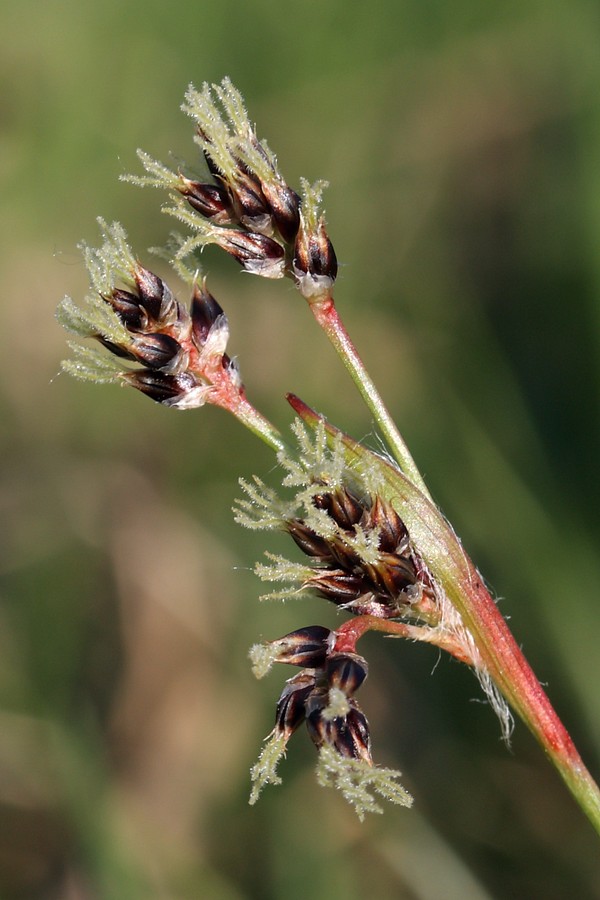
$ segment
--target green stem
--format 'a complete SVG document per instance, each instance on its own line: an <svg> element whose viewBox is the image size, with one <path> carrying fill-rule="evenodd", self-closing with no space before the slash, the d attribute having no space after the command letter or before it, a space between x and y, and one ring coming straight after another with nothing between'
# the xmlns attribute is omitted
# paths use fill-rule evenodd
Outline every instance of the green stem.
<svg viewBox="0 0 600 900"><path fill-rule="evenodd" d="M241 394L232 401L220 404L230 412L246 427L276 453L286 450L286 444L277 428L248 401L245 394Z"/></svg>
<svg viewBox="0 0 600 900"><path fill-rule="evenodd" d="M309 304L314 317L323 330L350 374L365 403L373 416L391 452L403 472L425 496L430 497L428 490L408 448L363 363L336 309L333 297L329 295L315 299Z"/></svg>

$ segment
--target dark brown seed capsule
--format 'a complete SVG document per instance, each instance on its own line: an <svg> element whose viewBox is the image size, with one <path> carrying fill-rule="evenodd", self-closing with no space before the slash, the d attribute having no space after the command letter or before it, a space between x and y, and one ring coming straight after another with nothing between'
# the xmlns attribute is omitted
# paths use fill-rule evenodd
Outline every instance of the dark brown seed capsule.
<svg viewBox="0 0 600 900"><path fill-rule="evenodd" d="M259 182L240 166L234 181L230 182L228 186L230 191L232 204L238 219L249 225L255 220L266 226L269 219L269 210Z"/></svg>
<svg viewBox="0 0 600 900"><path fill-rule="evenodd" d="M199 350L204 346L211 328L219 317L224 315L223 309L213 296L206 288L204 281L201 285L195 284L194 289L191 307L192 329L192 336L195 343Z"/></svg>
<svg viewBox="0 0 600 900"><path fill-rule="evenodd" d="M354 701L351 701L351 708L346 718L346 727L349 740L346 745L352 758L362 760L372 765L370 734L368 720L362 711Z"/></svg>
<svg viewBox="0 0 600 900"><path fill-rule="evenodd" d="M115 289L110 296L104 298L113 308L127 329L138 331L144 330L148 323L148 317L146 312L141 305L138 297L131 292L120 289Z"/></svg>
<svg viewBox="0 0 600 900"><path fill-rule="evenodd" d="M309 672L301 672L293 678L287 681L278 701L276 712L276 729L288 739L305 719L305 705L315 685L315 679L313 674Z"/></svg>
<svg viewBox="0 0 600 900"><path fill-rule="evenodd" d="M150 271L139 265L135 269L135 279L139 294L139 302L152 318L156 320L160 318L165 288L165 284L160 278Z"/></svg>
<svg viewBox="0 0 600 900"><path fill-rule="evenodd" d="M271 213L274 223L282 238L288 243L293 241L297 234L300 222L300 199L297 193L285 184L266 182L262 182L262 191Z"/></svg>
<svg viewBox="0 0 600 900"><path fill-rule="evenodd" d="M342 570L326 570L317 572L307 580L306 585L317 591L320 596L339 605L345 605L363 596L369 589L362 574L347 573Z"/></svg>
<svg viewBox="0 0 600 900"><path fill-rule="evenodd" d="M410 560L402 556L392 553L383 553L376 564L364 564L363 569L365 573L379 590L384 591L393 598L410 586L415 584L417 580L415 568Z"/></svg>
<svg viewBox="0 0 600 900"><path fill-rule="evenodd" d="M232 224L236 221L227 191L221 185L207 184L191 180L181 176L181 185L177 188L195 210L215 224L222 225Z"/></svg>
<svg viewBox="0 0 600 900"><path fill-rule="evenodd" d="M328 741L329 734L331 727L331 720L324 719L323 710L328 706L328 691L323 688L315 688L306 699L305 710L307 728L312 741L318 748Z"/></svg>
<svg viewBox="0 0 600 900"><path fill-rule="evenodd" d="M189 374L172 375L156 371L147 371L141 370L137 372L123 373L122 377L124 381L148 396L156 402L170 405L172 401L183 396L197 386L196 380Z"/></svg>
<svg viewBox="0 0 600 900"><path fill-rule="evenodd" d="M408 532L404 523L392 506L377 496L374 501L369 516L369 520L371 527L380 529L379 545L380 549L386 552L404 553L408 546Z"/></svg>
<svg viewBox="0 0 600 900"><path fill-rule="evenodd" d="M161 369L173 363L176 356L181 353L182 349L179 343L169 335L159 333L136 336L133 341L132 352L136 358L146 366L155 369Z"/></svg>
<svg viewBox="0 0 600 900"><path fill-rule="evenodd" d="M352 696L362 684L368 675L368 665L366 660L357 654L343 653L333 653L328 656L325 669L328 685L339 689L348 697Z"/></svg>
<svg viewBox="0 0 600 900"><path fill-rule="evenodd" d="M115 343L100 335L95 335L96 339L107 349L114 355L120 358L131 360L136 360L137 358L127 347Z"/></svg>
<svg viewBox="0 0 600 900"><path fill-rule="evenodd" d="M333 558L327 540L318 535L300 519L293 519L286 522L286 529L297 545L306 555L317 558L324 563L333 562Z"/></svg>
<svg viewBox="0 0 600 900"><path fill-rule="evenodd" d="M284 250L282 246L268 236L258 233L250 233L234 230L224 231L219 234L217 243L240 263L246 271L266 277L273 278L283 277L284 271Z"/></svg>
<svg viewBox="0 0 600 900"><path fill-rule="evenodd" d="M361 558L357 552L343 540L343 537L335 537L330 540L329 544L330 552L336 565L348 572L355 573L359 573L361 566Z"/></svg>
<svg viewBox="0 0 600 900"><path fill-rule="evenodd" d="M295 245L294 258L294 267L300 275L324 276L334 281L337 275L337 258L332 244L327 234L323 221L320 220L315 231L309 232L300 231Z"/></svg>
<svg viewBox="0 0 600 900"><path fill-rule="evenodd" d="M348 759L358 759L372 764L368 721L354 700L350 700L350 709L346 715L327 720L323 715L323 711L327 704L327 695L319 692L312 692L306 704L306 719L307 729L313 743L319 748L325 745L329 745L341 756Z"/></svg>
<svg viewBox="0 0 600 900"><path fill-rule="evenodd" d="M360 521L364 511L364 506L357 496L345 487L331 492L325 492L314 495L313 500L315 507L326 511L333 520L344 530L350 530Z"/></svg>
<svg viewBox="0 0 600 900"><path fill-rule="evenodd" d="M328 628L316 625L303 628L290 633L279 639L269 643L277 652L276 662L311 668L320 668L325 664L328 648L328 641L332 633Z"/></svg>

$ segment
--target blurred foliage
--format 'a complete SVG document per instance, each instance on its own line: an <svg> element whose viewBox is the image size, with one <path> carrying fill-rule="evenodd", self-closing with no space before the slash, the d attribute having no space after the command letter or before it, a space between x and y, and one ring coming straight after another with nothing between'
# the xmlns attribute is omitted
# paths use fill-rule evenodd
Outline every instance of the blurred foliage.
<svg viewBox="0 0 600 900"><path fill-rule="evenodd" d="M469 701L479 692L470 673L420 647L366 637L371 676L361 699L371 722L376 759L404 769L416 810L391 809L361 826L340 798L314 784L312 748L299 735L283 768L284 784L248 808L248 770L270 725L283 672L254 684L245 658L249 644L313 622L335 623L335 613L322 602L259 606L252 564L265 550L260 536L236 529L229 513L239 475L274 475L268 452L216 409L177 413L153 405L138 394L55 378L66 341L52 317L62 293L80 296L87 283L75 242L96 239L95 215L123 221L138 252L165 239L170 223L158 213L160 195L118 183L118 174L137 169L134 150L194 159L189 122L178 110L187 83L232 76L289 179L328 177L327 220L342 266L337 293L340 308L434 493L484 573L592 771L598 771L600 741L598 516L600 279L600 8L587 0L522 0L518 3L304 0L288 8L266 1L21 0L0 9L1 351L0 505L4 530L0 551L0 897L68 900L207 897L215 900L329 898L599 898L600 870L597 838L522 726L517 726L512 753L505 750L490 708ZM206 252L210 287L231 317L232 339L252 400L283 427L289 419L281 394L291 389L357 437L377 438L344 373L291 288L241 277L235 265Z"/></svg>

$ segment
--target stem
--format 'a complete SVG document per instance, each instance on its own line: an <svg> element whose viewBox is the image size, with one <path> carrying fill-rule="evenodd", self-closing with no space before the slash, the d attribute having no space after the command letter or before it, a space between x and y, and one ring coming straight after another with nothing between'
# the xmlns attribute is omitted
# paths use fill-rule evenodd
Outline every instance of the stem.
<svg viewBox="0 0 600 900"><path fill-rule="evenodd" d="M247 400L243 393L226 403L218 403L230 412L246 427L255 435L259 437L264 443L277 453L286 449L286 445L278 429Z"/></svg>
<svg viewBox="0 0 600 900"><path fill-rule="evenodd" d="M364 401L374 418L394 457L405 474L426 497L431 496L408 448L363 363L338 313L332 295L323 296L319 297L309 304L314 317L335 349L351 376Z"/></svg>
<svg viewBox="0 0 600 900"><path fill-rule="evenodd" d="M462 593L460 607L464 623L474 636L484 662L498 687L541 745L596 830L600 833L600 789L585 766L568 732L553 707L498 609L476 573L473 569L468 588L455 583L455 590ZM449 596L455 602L455 597Z"/></svg>
<svg viewBox="0 0 600 900"><path fill-rule="evenodd" d="M216 358L203 366L198 359L197 370L202 379L208 381L212 388L208 402L214 405L226 410L236 417L240 423L246 427L276 453L286 450L286 445L278 429L248 401L244 387L236 379L232 377L229 369L223 367L221 357ZM193 352L198 356L193 347Z"/></svg>
<svg viewBox="0 0 600 900"><path fill-rule="evenodd" d="M466 656L464 649L449 635L428 626L420 626L400 621L387 619L369 615L356 617L344 623L336 632L335 650L341 652L354 652L356 643L367 631L375 631L382 632L388 636L407 639L431 644L451 654L461 662L472 665L473 661L471 657Z"/></svg>

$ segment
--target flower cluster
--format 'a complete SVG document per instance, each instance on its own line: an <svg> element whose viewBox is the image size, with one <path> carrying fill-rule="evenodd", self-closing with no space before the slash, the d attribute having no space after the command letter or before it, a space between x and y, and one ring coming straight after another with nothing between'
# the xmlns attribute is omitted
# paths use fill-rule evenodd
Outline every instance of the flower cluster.
<svg viewBox="0 0 600 900"><path fill-rule="evenodd" d="M183 109L195 120L196 136L209 172L204 180L173 171L142 151L137 152L147 174L123 178L135 184L167 188L173 201L164 210L184 223L193 233L187 239L173 233L168 250L173 269L193 288L190 310L177 301L164 281L139 263L134 256L121 224L100 222L104 243L97 249L82 244L92 289L80 307L68 296L59 304L58 317L62 325L79 336L94 338L113 354L113 359L79 344L72 345L74 359L63 362L63 369L79 378L101 382L118 382L131 385L161 404L187 410L210 402L230 410L252 429L261 431L275 448L281 446L269 424L247 404L237 365L225 352L230 334L225 313L198 277L199 269L195 258L191 267L184 261L197 250L213 243L237 260L246 272L269 278L290 277L309 302L328 296L337 275L337 260L319 209L324 181L311 186L303 179L301 196L287 185L266 142L259 142L240 95L227 78L219 85L204 84L202 91L189 87ZM128 363L139 363L144 368L132 370Z"/></svg>
<svg viewBox="0 0 600 900"><path fill-rule="evenodd" d="M340 439L330 443L324 428L318 426L313 436L299 422L293 427L299 446L297 454L281 452L277 459L286 472L281 482L294 493L287 501L257 478L251 483L241 481L245 496L237 501L236 520L247 528L285 531L308 559L308 563L300 563L267 553L269 562L255 567L259 577L286 586L265 596L281 598L311 592L331 601L355 617L333 632L319 625L301 629L280 639L252 647L251 658L255 675L262 678L275 662L303 666L303 670L287 682L277 704L275 725L252 772L253 782L252 803L267 783L279 783L276 769L291 736L303 722L319 752L318 776L321 783L339 787L361 817L365 811L378 811L373 791L396 803L409 804L410 798L397 782L399 773L373 765L368 721L353 696L368 674L366 661L356 653L356 642L365 631L373 627L408 638L429 642L472 664L474 649L460 618L438 587L412 543L407 528L384 491L376 468L349 468Z"/></svg>
<svg viewBox="0 0 600 900"><path fill-rule="evenodd" d="M284 454L280 456L280 463L289 469L283 484L300 488L293 499L286 503L257 478L253 483L241 482L247 498L238 500L236 514L238 522L252 529L278 529L288 533L296 545L309 559L309 564L300 564L267 553L270 563L257 566L257 573L263 580L288 584L288 588L266 595L275 598L294 596L303 591L311 591L353 614L388 619L407 617L435 625L440 621L441 614L434 585L428 570L413 546L407 528L390 501L381 496L376 483L371 484L346 468L341 451L310 448L303 429L295 428L301 440L300 463Z"/></svg>
<svg viewBox="0 0 600 900"><path fill-rule="evenodd" d="M389 801L407 806L411 805L412 799L396 780L400 773L374 766L371 754L369 724L354 695L368 675L367 661L356 653L337 649L340 640L335 633L322 626L311 626L293 632L275 641L253 647L250 653L256 675L261 678L274 662L303 666L301 671L286 682L277 704L275 725L252 771L253 788L250 801L253 805L265 784L281 782L275 771L292 734L305 722L311 740L319 751L318 778L324 784L338 787L355 808L361 820L367 811L376 812L381 811L370 792L376 792Z"/></svg>
<svg viewBox="0 0 600 900"><path fill-rule="evenodd" d="M319 209L324 182L309 185L303 178L301 195L289 187L278 168L276 158L266 143L258 140L240 94L226 77L220 85L204 84L200 92L190 85L182 109L195 121L196 139L208 168L208 179L189 177L180 171L173 171L141 150L138 155L147 174L143 176L126 176L125 180L143 186L153 186L169 190L173 202L164 209L192 230L191 238L179 240L176 258L180 260L209 244L216 244L238 261L245 271L269 278L291 277L309 302L328 294L337 276L337 259Z"/></svg>
<svg viewBox="0 0 600 900"><path fill-rule="evenodd" d="M81 378L99 381L119 381L132 386L161 404L180 409L199 407L208 402L223 404L224 397L242 396L243 389L237 365L225 352L229 335L227 318L219 304L202 283L193 282L191 303L189 309L176 300L166 282L136 261L128 244L124 230L117 222L109 226L99 219L104 241L99 249L82 246L93 289L82 306L78 306L68 297L64 298L58 309L59 322L80 337L94 338L117 359L108 359L76 344L72 346L76 359L62 363L65 370ZM137 363L143 368L132 369L127 363Z"/></svg>
<svg viewBox="0 0 600 900"><path fill-rule="evenodd" d="M317 490L312 499L315 508L324 511L334 524L336 530L324 537L308 524L305 518L291 517L284 526L299 548L314 561L311 574L303 583L303 587L314 590L319 595L356 614L392 618L417 610L422 617L424 610L423 589L427 582L427 574L411 547L407 529L392 505L378 496L360 497L345 485L334 490Z"/></svg>

